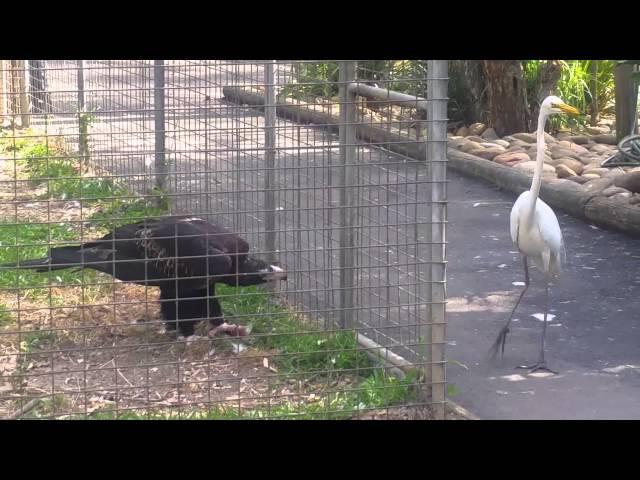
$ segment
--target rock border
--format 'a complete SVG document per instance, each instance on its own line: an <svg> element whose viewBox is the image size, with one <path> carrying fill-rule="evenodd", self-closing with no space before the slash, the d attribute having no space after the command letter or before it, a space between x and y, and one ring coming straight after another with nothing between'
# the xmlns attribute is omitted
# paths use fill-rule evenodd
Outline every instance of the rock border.
<svg viewBox="0 0 640 480"><path fill-rule="evenodd" d="M605 196L602 192L614 185L614 178L593 179L592 189L586 184L582 185L566 179L543 180L540 192L540 197L551 206L564 211L575 217L583 219L596 225L624 232L633 236L640 236L640 206ZM465 153L449 147L447 151L449 166L464 175L478 177L497 185L506 190L519 194L530 188L532 176L510 167L504 166L477 156Z"/></svg>

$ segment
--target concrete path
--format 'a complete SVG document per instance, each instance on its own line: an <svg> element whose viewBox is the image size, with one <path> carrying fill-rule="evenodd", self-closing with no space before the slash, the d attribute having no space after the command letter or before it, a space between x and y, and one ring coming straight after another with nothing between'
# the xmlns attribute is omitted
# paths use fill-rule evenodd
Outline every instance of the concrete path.
<svg viewBox="0 0 640 480"><path fill-rule="evenodd" d="M539 272L533 270L532 285L517 312L508 338L504 358L493 363L486 361L485 356L523 288L512 283L523 281L522 261L512 245L509 233L509 213L516 196L450 170L448 250L448 379L453 400L485 419L638 419L640 413L640 241L617 233L602 230L556 211L566 240L568 264L561 280L551 291L551 309L555 316L547 330L547 363L561 374L554 377L540 372L531 377L526 371L514 369L517 365L535 363L543 324L531 315L543 312L544 288Z"/></svg>

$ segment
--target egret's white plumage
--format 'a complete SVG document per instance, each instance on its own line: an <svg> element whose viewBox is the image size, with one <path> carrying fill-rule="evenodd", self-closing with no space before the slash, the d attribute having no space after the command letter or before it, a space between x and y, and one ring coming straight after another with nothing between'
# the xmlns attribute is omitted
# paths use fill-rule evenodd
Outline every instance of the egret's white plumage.
<svg viewBox="0 0 640 480"><path fill-rule="evenodd" d="M511 239L521 253L525 256L539 269L549 277L560 274L566 256L562 233L556 216L552 209L542 200L533 198L532 192L529 190L522 193L518 198L511 211ZM531 202L535 202L534 211L530 222L523 221L525 211L530 208Z"/></svg>
<svg viewBox="0 0 640 480"><path fill-rule="evenodd" d="M494 355L501 346L504 354L504 346L509 325L516 309L529 285L529 278L527 260L537 266L544 274L547 281L560 273L566 255L562 233L555 213L545 202L538 198L542 179L545 146L544 129L548 117L555 113L579 113L576 109L566 104L559 98L555 96L549 96L543 102L540 109L537 132L537 146L536 165L530 190L523 192L515 202L510 214L510 229L512 241L524 258L525 280L525 287L512 311L508 321L501 331L492 348ZM533 370L544 369L549 370L544 359L544 346L548 305L548 282L546 288L546 304L540 358L537 364L533 366Z"/></svg>

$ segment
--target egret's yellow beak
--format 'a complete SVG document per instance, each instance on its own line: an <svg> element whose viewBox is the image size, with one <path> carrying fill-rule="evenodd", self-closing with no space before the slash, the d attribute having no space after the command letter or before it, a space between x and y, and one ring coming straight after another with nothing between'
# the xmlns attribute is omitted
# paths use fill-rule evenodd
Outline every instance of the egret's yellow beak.
<svg viewBox="0 0 640 480"><path fill-rule="evenodd" d="M554 106L558 108L561 110L565 113L576 115L580 115L580 111L574 107L566 104L565 103L561 103Z"/></svg>

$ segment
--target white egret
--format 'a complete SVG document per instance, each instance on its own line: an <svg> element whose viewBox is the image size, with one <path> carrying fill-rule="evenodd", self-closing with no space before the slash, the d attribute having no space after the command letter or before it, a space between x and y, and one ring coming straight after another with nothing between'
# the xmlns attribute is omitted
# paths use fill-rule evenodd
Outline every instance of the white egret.
<svg viewBox="0 0 640 480"><path fill-rule="evenodd" d="M541 185L545 154L544 130L547 118L551 115L560 113L579 114L579 111L556 96L549 96L542 103L539 114L537 130L537 153L535 170L530 190L523 192L516 201L511 211L510 222L510 230L512 241L523 256L525 279L525 285L506 323L501 330L490 351L495 358L499 348L504 355L505 340L514 314L530 283L528 265L528 260L540 269L545 277L545 307L539 359L534 365L516 367L527 369L532 373L538 370L545 370L556 374L547 366L544 355L547 318L549 307L549 281L560 273L565 256L563 236L556 216L551 208L542 200L538 198Z"/></svg>

